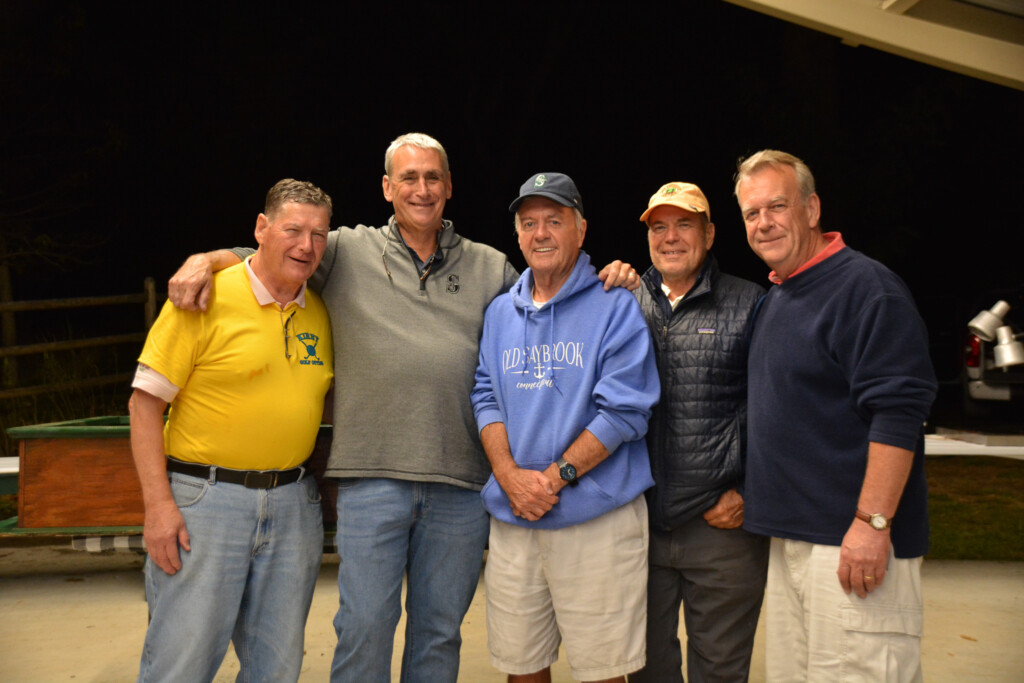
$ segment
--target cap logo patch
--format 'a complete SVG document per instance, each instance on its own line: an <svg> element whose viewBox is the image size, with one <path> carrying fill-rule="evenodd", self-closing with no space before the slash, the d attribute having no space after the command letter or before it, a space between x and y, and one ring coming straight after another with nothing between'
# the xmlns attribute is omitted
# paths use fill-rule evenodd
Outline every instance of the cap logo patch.
<svg viewBox="0 0 1024 683"><path fill-rule="evenodd" d="M537 176L534 183L534 187L540 187L546 184L547 180L545 173Z"/></svg>
<svg viewBox="0 0 1024 683"><path fill-rule="evenodd" d="M671 186L665 188L662 192L662 196L669 196L675 194L678 190L678 188Z"/></svg>

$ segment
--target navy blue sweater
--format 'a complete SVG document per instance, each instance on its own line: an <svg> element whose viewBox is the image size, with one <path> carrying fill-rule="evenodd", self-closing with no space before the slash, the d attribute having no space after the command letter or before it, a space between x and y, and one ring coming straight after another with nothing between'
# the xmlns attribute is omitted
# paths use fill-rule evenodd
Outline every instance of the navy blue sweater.
<svg viewBox="0 0 1024 683"><path fill-rule="evenodd" d="M904 283L885 266L847 247L811 268L771 288L756 318L749 356L748 451L745 497L745 528L756 533L838 546L852 523L866 468L868 443L873 441L915 451L914 463L893 522L892 539L896 557L916 557L928 552L928 523L923 451L923 426L938 387L929 358L926 328Z"/></svg>

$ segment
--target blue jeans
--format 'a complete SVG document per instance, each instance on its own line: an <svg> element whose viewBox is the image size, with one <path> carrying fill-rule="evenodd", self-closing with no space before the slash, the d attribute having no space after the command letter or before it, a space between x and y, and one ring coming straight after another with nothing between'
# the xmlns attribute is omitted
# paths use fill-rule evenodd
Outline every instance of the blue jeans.
<svg viewBox="0 0 1024 683"><path fill-rule="evenodd" d="M364 683L389 682L394 635L401 613L402 577L407 574L407 619L401 678L404 683L419 681L434 683L455 682L458 676L462 621L478 585L489 522L478 492L444 484L382 479L340 479L338 497L339 608L334 623L338 638L330 680Z"/></svg>
<svg viewBox="0 0 1024 683"><path fill-rule="evenodd" d="M191 552L180 551L182 567L175 575L167 575L149 559L146 565L146 590L151 619L146 635L139 675L139 681L212 681L222 662L232 640L241 665L238 681L297 681L302 661L305 625L323 552L323 530L320 497L313 476L270 490L258 490L172 473L171 488L190 535Z"/></svg>

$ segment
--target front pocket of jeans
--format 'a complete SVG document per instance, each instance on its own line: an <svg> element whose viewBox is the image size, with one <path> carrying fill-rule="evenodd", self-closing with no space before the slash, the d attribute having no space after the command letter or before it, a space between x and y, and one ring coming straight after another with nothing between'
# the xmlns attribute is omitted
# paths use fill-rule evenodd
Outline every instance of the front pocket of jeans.
<svg viewBox="0 0 1024 683"><path fill-rule="evenodd" d="M209 485L207 481L195 478L176 477L172 475L170 482L171 491L176 505L180 508L185 508L196 504L203 498Z"/></svg>
<svg viewBox="0 0 1024 683"><path fill-rule="evenodd" d="M306 491L307 502L316 505L321 505L322 498L317 481L311 477L304 480Z"/></svg>

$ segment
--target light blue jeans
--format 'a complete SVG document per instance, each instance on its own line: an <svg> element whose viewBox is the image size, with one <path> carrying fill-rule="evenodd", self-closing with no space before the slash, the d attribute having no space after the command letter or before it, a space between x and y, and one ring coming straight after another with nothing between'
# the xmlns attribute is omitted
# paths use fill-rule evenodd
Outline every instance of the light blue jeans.
<svg viewBox="0 0 1024 683"><path fill-rule="evenodd" d="M434 683L455 682L458 675L462 620L471 602L479 580L489 523L478 492L444 484L382 479L340 479L338 497L339 609L334 621L338 639L331 672L332 682L389 683L395 631L401 614L402 577L407 574L407 619L401 678L404 683L419 681Z"/></svg>
<svg viewBox="0 0 1024 683"><path fill-rule="evenodd" d="M144 643L139 681L211 681L221 664L232 640L241 665L237 681L297 681L302 663L305 624L323 552L323 530L320 497L313 476L270 490L258 490L172 473L171 489L189 530L191 552L181 552L182 569L170 576L148 559L146 565L146 591L151 619Z"/></svg>

